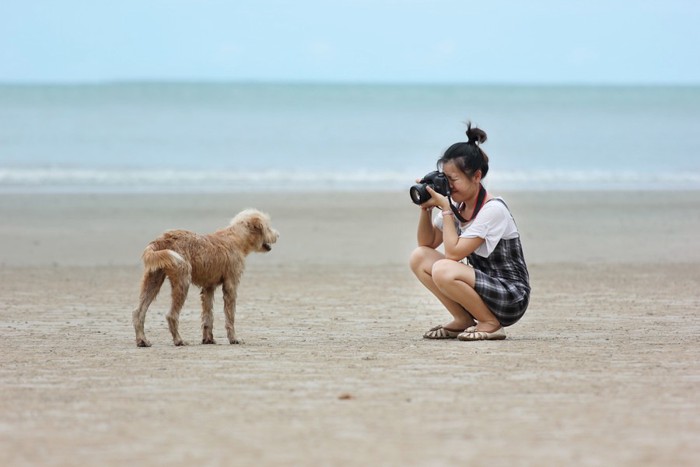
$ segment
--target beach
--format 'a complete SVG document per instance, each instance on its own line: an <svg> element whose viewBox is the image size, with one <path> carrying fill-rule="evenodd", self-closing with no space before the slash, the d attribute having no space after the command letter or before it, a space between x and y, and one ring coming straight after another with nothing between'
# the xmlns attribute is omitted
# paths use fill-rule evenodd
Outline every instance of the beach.
<svg viewBox="0 0 700 467"><path fill-rule="evenodd" d="M498 342L427 341L421 335L430 327L448 321L448 315L411 274L406 262L415 244L416 209L405 192L329 192L170 194L0 194L0 465L300 465L311 466L398 465L579 465L583 466L696 465L700 455L700 346L700 191L502 192L520 229L533 290L529 309L522 320L506 330L508 339ZM245 343L231 346L226 341L220 291L215 298L214 333L218 345L201 345L198 290L192 286L181 317L181 333L191 346L173 347L164 316L169 305L169 286L165 286L145 319L152 348L136 348L130 314L137 304L142 267L139 259L144 246L165 229L182 228L204 233L223 227L241 208L255 207L268 212L282 237L270 253L250 255L239 291L236 332Z"/></svg>

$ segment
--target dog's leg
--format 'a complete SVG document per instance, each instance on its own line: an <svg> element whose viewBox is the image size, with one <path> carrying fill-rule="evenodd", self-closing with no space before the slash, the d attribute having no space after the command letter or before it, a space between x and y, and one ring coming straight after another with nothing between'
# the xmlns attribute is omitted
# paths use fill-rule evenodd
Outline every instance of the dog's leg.
<svg viewBox="0 0 700 467"><path fill-rule="evenodd" d="M142 280L139 307L133 312L132 319L136 336L136 345L139 347L150 347L151 343L146 338L144 328L145 318L148 308L159 292L166 276L163 270L157 270L155 271L149 271L145 273Z"/></svg>
<svg viewBox="0 0 700 467"><path fill-rule="evenodd" d="M181 337L178 330L180 312L186 300L191 279L190 274L191 269L188 263L179 267L176 271L168 272L168 278L170 279L172 291L172 299L171 308L166 317L170 331L172 335L174 344L178 346L188 345Z"/></svg>
<svg viewBox="0 0 700 467"><path fill-rule="evenodd" d="M235 333L235 317L238 283L237 282L227 280L223 284L224 311L225 315L225 325L227 332L228 339L230 344L238 344L243 343L237 339Z"/></svg>
<svg viewBox="0 0 700 467"><path fill-rule="evenodd" d="M201 315L203 336L202 344L216 344L213 335L213 304L215 287L206 287L201 290L200 294L202 305L202 311Z"/></svg>

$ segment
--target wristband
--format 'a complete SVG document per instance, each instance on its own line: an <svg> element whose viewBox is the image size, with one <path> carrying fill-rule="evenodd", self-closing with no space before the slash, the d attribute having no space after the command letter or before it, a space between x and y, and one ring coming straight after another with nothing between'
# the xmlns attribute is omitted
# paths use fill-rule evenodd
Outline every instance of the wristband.
<svg viewBox="0 0 700 467"><path fill-rule="evenodd" d="M443 217L446 216L450 215L454 216L454 212L450 210L443 210L442 213Z"/></svg>

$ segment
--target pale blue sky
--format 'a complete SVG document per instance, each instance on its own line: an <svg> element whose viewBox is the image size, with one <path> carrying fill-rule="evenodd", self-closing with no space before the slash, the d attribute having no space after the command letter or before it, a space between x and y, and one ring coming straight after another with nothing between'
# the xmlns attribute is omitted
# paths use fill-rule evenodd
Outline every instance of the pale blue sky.
<svg viewBox="0 0 700 467"><path fill-rule="evenodd" d="M241 0L146 0L94 1L7 0L0 3L0 82L70 82L132 80L224 80L458 83L659 83L700 84L700 0L560 0L434 0L328 0L267 1Z"/></svg>

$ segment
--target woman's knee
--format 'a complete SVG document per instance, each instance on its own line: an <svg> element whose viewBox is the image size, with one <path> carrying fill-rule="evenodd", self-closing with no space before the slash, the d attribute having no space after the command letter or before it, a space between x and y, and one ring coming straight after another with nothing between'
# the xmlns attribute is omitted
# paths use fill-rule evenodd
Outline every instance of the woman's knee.
<svg viewBox="0 0 700 467"><path fill-rule="evenodd" d="M431 248L423 246L420 246L413 250L410 256L409 263L411 268L415 273L419 270L426 270L426 272L430 272L430 264L434 255L435 250Z"/></svg>
<svg viewBox="0 0 700 467"><path fill-rule="evenodd" d="M456 280L458 264L456 261L447 259L442 259L437 261L433 264L431 274L436 284L445 284Z"/></svg>

